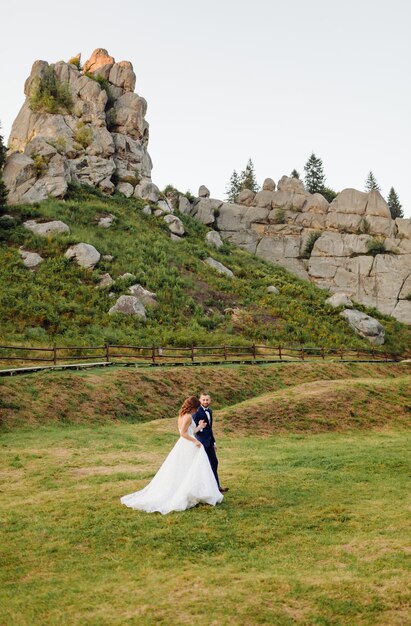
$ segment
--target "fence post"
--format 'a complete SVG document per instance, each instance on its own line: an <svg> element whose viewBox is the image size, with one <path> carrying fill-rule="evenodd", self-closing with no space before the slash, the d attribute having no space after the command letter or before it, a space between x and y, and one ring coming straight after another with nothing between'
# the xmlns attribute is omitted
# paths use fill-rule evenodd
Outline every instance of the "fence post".
<svg viewBox="0 0 411 626"><path fill-rule="evenodd" d="M301 344L301 359L304 360L304 344Z"/></svg>
<svg viewBox="0 0 411 626"><path fill-rule="evenodd" d="M280 360L282 360L282 346L280 345L278 345L278 349L279 355Z"/></svg>
<svg viewBox="0 0 411 626"><path fill-rule="evenodd" d="M342 347L340 350L340 359L343 360L344 350Z"/></svg>
<svg viewBox="0 0 411 626"><path fill-rule="evenodd" d="M224 352L224 359L227 360L227 346L225 345L223 346Z"/></svg>
<svg viewBox="0 0 411 626"><path fill-rule="evenodd" d="M253 359L256 359L256 347L255 343L253 343L252 348L252 353Z"/></svg>
<svg viewBox="0 0 411 626"><path fill-rule="evenodd" d="M152 346L152 361L154 364L155 360L155 346Z"/></svg>
<svg viewBox="0 0 411 626"><path fill-rule="evenodd" d="M53 364L56 365L57 363L57 350L56 343L54 343L53 346Z"/></svg>
<svg viewBox="0 0 411 626"><path fill-rule="evenodd" d="M324 361L325 358L325 354L324 347L322 347L320 351L321 352L321 356Z"/></svg>
<svg viewBox="0 0 411 626"><path fill-rule="evenodd" d="M109 345L107 342L105 345L105 352L106 362L108 363L110 359L109 352Z"/></svg>
<svg viewBox="0 0 411 626"><path fill-rule="evenodd" d="M194 347L195 346L191 345L191 361L194 362Z"/></svg>

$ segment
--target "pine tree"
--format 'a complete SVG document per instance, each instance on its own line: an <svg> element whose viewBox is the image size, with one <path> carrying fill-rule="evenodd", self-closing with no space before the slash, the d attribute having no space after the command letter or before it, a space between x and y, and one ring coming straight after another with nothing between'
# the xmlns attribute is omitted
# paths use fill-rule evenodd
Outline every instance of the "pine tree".
<svg viewBox="0 0 411 626"><path fill-rule="evenodd" d="M232 174L228 185L226 191L226 198L228 202L235 203L238 195L240 191L240 177L235 169Z"/></svg>
<svg viewBox="0 0 411 626"><path fill-rule="evenodd" d="M388 206L390 210L393 219L398 218L403 218L404 214L402 209L402 205L400 203L398 195L393 187L391 187L387 200Z"/></svg>
<svg viewBox="0 0 411 626"><path fill-rule="evenodd" d="M248 189L256 193L260 190L256 180L253 163L251 159L249 159L245 169L239 174L234 170L226 190L226 197L229 202L235 202L238 195L243 189Z"/></svg>
<svg viewBox="0 0 411 626"><path fill-rule="evenodd" d="M300 179L300 173L295 169L293 169L291 173L291 177L293 178Z"/></svg>
<svg viewBox="0 0 411 626"><path fill-rule="evenodd" d="M323 164L321 159L316 157L316 156L313 152L306 163L304 167L305 173L305 185L307 190L311 193L321 193L325 186L325 176L323 170Z"/></svg>
<svg viewBox="0 0 411 626"><path fill-rule="evenodd" d="M374 175L372 171L370 171L367 178L365 182L365 191L368 192L375 190L381 191L380 190L380 188Z"/></svg>
<svg viewBox="0 0 411 626"><path fill-rule="evenodd" d="M254 192L259 192L259 186L256 180L253 162L250 157L247 163L245 170L242 171L240 175L240 191L244 189L248 189Z"/></svg>
<svg viewBox="0 0 411 626"><path fill-rule="evenodd" d="M7 150L3 143L3 138L0 134L0 209L6 206L7 200L7 190L4 182L2 179L2 172L4 165L6 157Z"/></svg>

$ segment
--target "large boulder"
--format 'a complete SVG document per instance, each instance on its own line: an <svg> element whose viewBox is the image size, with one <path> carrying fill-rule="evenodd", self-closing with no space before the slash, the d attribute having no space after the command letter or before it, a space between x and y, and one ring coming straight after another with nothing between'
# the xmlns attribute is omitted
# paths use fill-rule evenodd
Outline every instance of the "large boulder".
<svg viewBox="0 0 411 626"><path fill-rule="evenodd" d="M32 269L36 269L44 260L38 253L27 251L21 248L20 247L19 252L22 259L23 259L23 263L27 268Z"/></svg>
<svg viewBox="0 0 411 626"><path fill-rule="evenodd" d="M281 191L295 193L304 194L309 193L305 189L303 181L299 179L292 177L283 176L278 183L278 190Z"/></svg>
<svg viewBox="0 0 411 626"><path fill-rule="evenodd" d="M191 213L192 209L192 205L189 199L184 195L180 195L179 197L179 201L178 208L179 212L187 215Z"/></svg>
<svg viewBox="0 0 411 626"><path fill-rule="evenodd" d="M256 193L248 189L245 189L241 191L240 192L236 198L236 203L241 205L250 206L253 204Z"/></svg>
<svg viewBox="0 0 411 626"><path fill-rule="evenodd" d="M274 191L270 190L262 190L256 194L254 198L253 203L256 207L268 208L272 208L272 203L275 197Z"/></svg>
<svg viewBox="0 0 411 626"><path fill-rule="evenodd" d="M157 306L158 304L157 297L155 293L148 290L143 287L139 284L134 284L128 289L132 296L137 298L146 306Z"/></svg>
<svg viewBox="0 0 411 626"><path fill-rule="evenodd" d="M181 220L176 216L171 214L167 214L163 218L169 229L171 233L180 237L185 234L185 229L183 224Z"/></svg>
<svg viewBox="0 0 411 626"><path fill-rule="evenodd" d="M34 220L29 220L25 222L24 221L23 226L37 235L47 237L51 235L63 233L69 233L70 229L68 225L63 222L59 220L55 220L48 222L38 223Z"/></svg>
<svg viewBox="0 0 411 626"><path fill-rule="evenodd" d="M115 220L116 218L112 213L108 215L100 218L98 222L98 226L104 228L110 228Z"/></svg>
<svg viewBox="0 0 411 626"><path fill-rule="evenodd" d="M219 249L223 246L223 242L220 235L217 231L212 230L207 233L205 237L205 241L217 249Z"/></svg>
<svg viewBox="0 0 411 626"><path fill-rule="evenodd" d="M373 345L382 345L385 340L385 330L381 323L377 320L355 309L346 309L339 314L346 319L350 325L356 332L356 333L365 338Z"/></svg>
<svg viewBox="0 0 411 626"><path fill-rule="evenodd" d="M229 231L244 230L242 219L245 215L247 211L247 207L229 203L224 203L219 210L219 213L216 219L217 228L221 231Z"/></svg>
<svg viewBox="0 0 411 626"><path fill-rule="evenodd" d="M83 68L84 72L91 72L93 73L105 66L110 65L114 65L115 62L114 57L110 56L107 50L102 48L98 48L93 52L91 56L84 64Z"/></svg>
<svg viewBox="0 0 411 626"><path fill-rule="evenodd" d="M396 218L395 222L397 230L397 236L401 238L406 238L411 239L411 218L403 219L405 218Z"/></svg>
<svg viewBox="0 0 411 626"><path fill-rule="evenodd" d="M208 198L210 197L199 197L194 203L191 210L191 215L193 215L197 220L206 225L212 225L215 221L215 215L223 204L223 202L219 200Z"/></svg>
<svg viewBox="0 0 411 626"><path fill-rule="evenodd" d="M84 268L92 268L99 262L100 258L100 254L95 247L89 244L84 243L80 243L69 247L64 256L69 259L75 259L78 265Z"/></svg>
<svg viewBox="0 0 411 626"><path fill-rule="evenodd" d="M326 227L332 229L343 230L354 233L363 232L379 235L391 236L395 231L395 225L391 217L388 206L378 190L372 191L368 193L361 192L354 189L346 189L339 193L329 207L326 222Z"/></svg>
<svg viewBox="0 0 411 626"><path fill-rule="evenodd" d="M337 292L325 300L325 303L329 305L334 308L339 308L337 307L343 306L346 308L352 308L353 304L351 300L346 293Z"/></svg>
<svg viewBox="0 0 411 626"><path fill-rule="evenodd" d="M97 288L102 289L107 288L113 285L114 284L114 280L113 279L109 273L104 273L101 277L96 287Z"/></svg>
<svg viewBox="0 0 411 626"><path fill-rule="evenodd" d="M111 67L108 79L110 83L122 89L127 92L134 92L136 81L136 76L133 70L132 64L128 61L122 61L117 63L116 63Z"/></svg>
<svg viewBox="0 0 411 626"><path fill-rule="evenodd" d="M275 191L276 185L273 179L269 178L266 178L263 183L262 189L265 191Z"/></svg>
<svg viewBox="0 0 411 626"><path fill-rule="evenodd" d="M136 185L133 196L137 198L141 198L145 200L156 204L160 196L160 192L157 186L150 181L146 180Z"/></svg>
<svg viewBox="0 0 411 626"><path fill-rule="evenodd" d="M199 188L198 193L198 197L201 198L209 198L210 196L210 192L208 188L204 185L201 185Z"/></svg>
<svg viewBox="0 0 411 626"><path fill-rule="evenodd" d="M123 295L118 298L116 302L109 310L109 314L112 315L117 313L129 316L133 316L138 317L142 319L146 319L146 311L144 305L139 298L133 296Z"/></svg>
<svg viewBox="0 0 411 626"><path fill-rule="evenodd" d="M223 274L231 278L234 277L234 273L228 268L218 261L212 258L213 257L208 257L205 262L209 265L218 272L218 273Z"/></svg>
<svg viewBox="0 0 411 626"><path fill-rule="evenodd" d="M13 204L18 203L24 195L29 191L36 181L36 172L33 159L23 154L16 152L8 156L3 172L3 179L8 191L8 203Z"/></svg>

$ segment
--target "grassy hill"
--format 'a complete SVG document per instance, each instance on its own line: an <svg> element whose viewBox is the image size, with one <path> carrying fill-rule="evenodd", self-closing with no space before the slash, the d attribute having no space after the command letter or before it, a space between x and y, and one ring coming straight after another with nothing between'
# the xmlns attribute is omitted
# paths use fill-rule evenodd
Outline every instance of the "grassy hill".
<svg viewBox="0 0 411 626"><path fill-rule="evenodd" d="M91 190L73 189L65 201L49 200L37 205L10 207L6 211L14 217L13 225L2 223L0 230L0 340L27 345L49 345L54 340L60 345L79 345L111 343L132 343L140 345L241 345L255 341L267 343L300 343L329 347L349 346L354 348L369 347L369 343L357 336L339 314L325 305L326 292L289 274L284 270L227 244L218 252L205 243L204 238L207 228L188 217L181 216L187 232L183 241L172 241L163 219L142 214L143 202L118 196L109 198ZM108 312L115 300L109 297L110 291L117 295L126 294L128 287L136 281L157 294L159 307L149 310L146 322L118 315L109 317ZM91 243L104 255L113 255L113 261L101 260L94 271L83 270L63 257L68 245L79 242ZM403 352L411 347L411 329L372 309L371 314L382 321L388 336L383 350ZM38 237L23 228L22 222L29 218L38 220L61 219L70 226L71 234L46 238ZM46 259L35 273L24 268L18 253L19 246L42 255ZM218 274L203 261L209 254L235 272L234 280ZM99 278L108 271L117 283L108 289L95 289ZM97 227L98 219L110 213L117 217L112 228L106 229ZM224 310L237 306L242 312L236 322ZM281 293L276 296L266 293L266 287L271 284L277 286ZM133 273L134 278L117 280L125 272Z"/></svg>
<svg viewBox="0 0 411 626"><path fill-rule="evenodd" d="M315 431L338 430L350 427L361 428L393 424L402 425L411 411L409 392L411 384L411 364L331 363L268 364L257 366L209 366L151 369L131 369L118 367L77 372L46 372L0 379L0 425L3 432L20 426L35 427L54 423L67 424L103 425L109 422L140 422L177 415L182 399L205 388L213 394L213 405L218 412L220 423L227 433L234 427L237 431L248 435L254 431L260 434L288 431ZM267 407L274 407L272 416L267 420ZM238 413L231 411L234 404Z"/></svg>

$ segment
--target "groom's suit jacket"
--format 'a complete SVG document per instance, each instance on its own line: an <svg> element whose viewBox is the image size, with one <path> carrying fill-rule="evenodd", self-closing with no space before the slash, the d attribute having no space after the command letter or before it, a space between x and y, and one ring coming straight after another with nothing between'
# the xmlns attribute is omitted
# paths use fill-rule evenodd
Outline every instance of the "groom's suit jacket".
<svg viewBox="0 0 411 626"><path fill-rule="evenodd" d="M193 419L197 427L201 419L207 422L207 424L202 431L198 431L195 436L206 448L215 445L215 440L212 429L212 411L209 407L207 410L210 416L210 423L208 423L208 419L204 409L201 405L194 415L193 414Z"/></svg>

